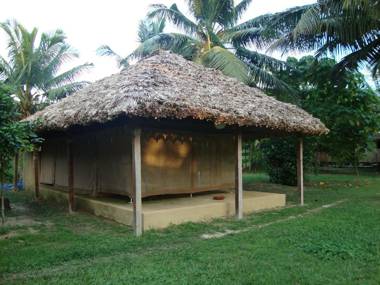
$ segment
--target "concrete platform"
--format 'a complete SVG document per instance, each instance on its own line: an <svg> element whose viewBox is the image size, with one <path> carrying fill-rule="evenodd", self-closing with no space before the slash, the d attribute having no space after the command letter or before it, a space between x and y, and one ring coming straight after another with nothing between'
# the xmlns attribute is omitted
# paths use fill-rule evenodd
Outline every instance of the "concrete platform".
<svg viewBox="0 0 380 285"><path fill-rule="evenodd" d="M185 197L163 198L143 201L143 229L164 228L172 224L180 224L186 222L195 222L206 221L217 218L235 215L234 204L234 193L230 192L222 193L203 193ZM132 204L123 199L111 198L94 198L86 196L75 195L76 208L87 211L95 215L107 218L126 225L132 225L133 219L133 209ZM285 194L270 193L250 191L243 191L243 210L244 214L248 214L257 211L285 206L286 199ZM41 195L47 199L53 199L57 201L67 201L67 193L47 187L41 187ZM212 199L216 195L225 195L225 200L219 201Z"/></svg>

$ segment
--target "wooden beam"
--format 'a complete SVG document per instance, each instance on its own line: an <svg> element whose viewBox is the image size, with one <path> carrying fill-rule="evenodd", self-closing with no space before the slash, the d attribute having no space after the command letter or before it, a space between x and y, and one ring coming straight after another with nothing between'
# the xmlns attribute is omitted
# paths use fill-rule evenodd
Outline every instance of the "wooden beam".
<svg viewBox="0 0 380 285"><path fill-rule="evenodd" d="M142 205L141 182L141 129L138 128L134 130L132 140L132 154L133 188L133 198L134 220L134 231L136 236L141 236L143 231L142 210Z"/></svg>
<svg viewBox="0 0 380 285"><path fill-rule="evenodd" d="M243 189L242 168L242 137L241 133L240 133L236 135L236 151L235 182L235 208L236 216L238 219L242 219L243 215Z"/></svg>
<svg viewBox="0 0 380 285"><path fill-rule="evenodd" d="M75 205L74 196L75 195L74 190L74 158L73 153L72 140L68 138L67 143L67 152L68 172L68 195L69 213L73 213L75 209Z"/></svg>
<svg viewBox="0 0 380 285"><path fill-rule="evenodd" d="M304 205L304 187L303 160L303 140L301 137L297 145L297 184L298 190L300 193L300 204L303 205Z"/></svg>
<svg viewBox="0 0 380 285"><path fill-rule="evenodd" d="M35 197L37 199L39 199L40 195L39 186L39 154L38 150L34 150L33 155L33 161L34 175L34 179Z"/></svg>

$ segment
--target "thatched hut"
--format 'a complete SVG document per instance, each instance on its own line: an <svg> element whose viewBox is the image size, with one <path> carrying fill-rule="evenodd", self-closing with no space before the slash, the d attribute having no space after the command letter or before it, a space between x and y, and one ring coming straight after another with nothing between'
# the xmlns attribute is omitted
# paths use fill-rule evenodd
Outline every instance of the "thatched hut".
<svg viewBox="0 0 380 285"><path fill-rule="evenodd" d="M225 76L219 71L208 69L174 54L161 52L156 55L142 60L119 73L100 80L31 116L27 120L40 120L39 132L45 139L34 169L39 170L39 174L34 172L31 156L26 158L25 183L27 187L46 185L69 192L71 204L75 193L96 195L100 193L111 193L133 197L135 213L134 223L137 233L141 233L141 202L144 197L167 194L193 193L202 191L236 189L237 213L241 218L242 190L241 155L242 134L259 138L291 134L301 136L325 134L327 130L321 122L296 106L278 101L255 88L251 88L236 80Z"/></svg>

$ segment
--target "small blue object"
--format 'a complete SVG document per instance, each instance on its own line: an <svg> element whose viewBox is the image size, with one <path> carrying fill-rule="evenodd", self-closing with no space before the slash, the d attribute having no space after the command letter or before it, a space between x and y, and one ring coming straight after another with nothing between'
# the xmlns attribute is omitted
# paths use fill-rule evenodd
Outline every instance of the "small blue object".
<svg viewBox="0 0 380 285"><path fill-rule="evenodd" d="M7 183L0 185L1 187L0 189L4 189L6 191L12 191L14 187L13 188L13 183ZM18 190L24 190L24 185L22 180L20 180L17 182L17 186Z"/></svg>

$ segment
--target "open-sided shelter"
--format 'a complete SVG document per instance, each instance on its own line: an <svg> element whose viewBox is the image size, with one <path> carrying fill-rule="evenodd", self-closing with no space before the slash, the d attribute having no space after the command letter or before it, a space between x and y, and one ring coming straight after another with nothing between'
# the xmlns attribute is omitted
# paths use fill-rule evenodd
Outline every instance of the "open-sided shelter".
<svg viewBox="0 0 380 285"><path fill-rule="evenodd" d="M73 204L74 193L95 196L106 193L129 196L133 200L135 230L138 235L142 230L142 198L155 195L192 193L214 190L236 189L236 209L238 217L242 217L242 175L241 160L242 136L249 136L257 138L293 135L302 136L323 134L328 131L321 122L296 106L278 101L255 88L248 87L234 78L230 78L217 71L186 60L180 56L166 52L160 52L153 56L142 60L117 74L108 77L91 84L87 87L31 116L27 120L40 120L38 132L45 139L40 152L34 155L34 163L31 155L26 155L24 179L27 188L35 187L38 192L39 185L46 185L69 193L70 208ZM302 143L299 147L299 164L302 162ZM298 170L302 179L302 163Z"/></svg>

